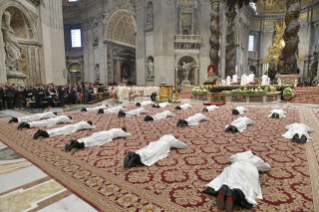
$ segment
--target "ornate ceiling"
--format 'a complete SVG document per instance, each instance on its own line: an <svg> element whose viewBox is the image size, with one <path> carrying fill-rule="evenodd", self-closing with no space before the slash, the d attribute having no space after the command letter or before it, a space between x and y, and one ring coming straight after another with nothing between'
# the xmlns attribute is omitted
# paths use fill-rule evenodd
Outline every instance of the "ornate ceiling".
<svg viewBox="0 0 319 212"><path fill-rule="evenodd" d="M263 13L264 14L272 14L285 13L286 11L286 0L259 0L257 4L257 13L259 14ZM313 0L302 0L301 2L301 6L302 8L316 2L316 0L312 1Z"/></svg>

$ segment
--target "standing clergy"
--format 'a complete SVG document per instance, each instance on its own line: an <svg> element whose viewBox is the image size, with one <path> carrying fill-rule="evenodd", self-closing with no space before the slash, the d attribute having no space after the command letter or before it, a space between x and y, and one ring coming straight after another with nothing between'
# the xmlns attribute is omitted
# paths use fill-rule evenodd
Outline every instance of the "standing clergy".
<svg viewBox="0 0 319 212"><path fill-rule="evenodd" d="M215 105L210 105L212 106L205 107L202 112L209 112L221 109L219 107Z"/></svg>
<svg viewBox="0 0 319 212"><path fill-rule="evenodd" d="M191 108L193 107L189 104L187 103L176 107L175 109L178 110L184 110L190 108Z"/></svg>
<svg viewBox="0 0 319 212"><path fill-rule="evenodd" d="M251 72L248 77L249 86L250 85L254 85L254 80L255 74L254 76L253 72Z"/></svg>
<svg viewBox="0 0 319 212"><path fill-rule="evenodd" d="M210 119L201 113L198 113L196 114L192 116L191 116L185 120L179 119L177 123L177 127L194 126L199 124L199 122L204 121L209 121Z"/></svg>
<svg viewBox="0 0 319 212"><path fill-rule="evenodd" d="M247 127L247 125L255 125L256 123L250 119L246 117L240 117L238 118L231 123L231 124L226 126L225 128L226 130L224 131L229 132L231 131L233 133L239 132L243 132Z"/></svg>
<svg viewBox="0 0 319 212"><path fill-rule="evenodd" d="M241 114L240 115L244 114L244 112L248 112L249 110L244 107L240 106L241 107L236 107L236 108L232 110L232 114L235 115Z"/></svg>
<svg viewBox="0 0 319 212"><path fill-rule="evenodd" d="M83 107L81 110L81 112L94 111L101 109L107 109L108 107L108 105L102 105L100 106L99 106L88 108Z"/></svg>
<svg viewBox="0 0 319 212"><path fill-rule="evenodd" d="M162 102L164 103L161 103L157 105L154 104L152 107L157 108L163 108L171 105L171 104L167 102Z"/></svg>
<svg viewBox="0 0 319 212"><path fill-rule="evenodd" d="M171 148L186 148L187 146L186 144L181 141L180 141L174 136L170 134L169 135L165 135L163 136L158 140L150 143L146 146L138 151L134 152L129 151L126 156L124 160L124 168L130 168L134 166L135 165L142 164L147 166L151 166L160 160L161 160L167 157L169 153Z"/></svg>
<svg viewBox="0 0 319 212"><path fill-rule="evenodd" d="M243 74L241 78L241 86L245 86L247 84L246 79L247 81L247 78L245 74Z"/></svg>
<svg viewBox="0 0 319 212"><path fill-rule="evenodd" d="M155 103L151 101L145 101L141 103L138 102L137 101L136 106L143 106L154 105Z"/></svg>
<svg viewBox="0 0 319 212"><path fill-rule="evenodd" d="M139 109L132 110L128 112L119 111L118 116L119 118L124 117L129 117L138 115L148 113L150 112L148 111L147 110L143 108L139 108Z"/></svg>
<svg viewBox="0 0 319 212"><path fill-rule="evenodd" d="M233 85L237 85L238 83L238 77L237 72L233 75L232 79L233 81Z"/></svg>
<svg viewBox="0 0 319 212"><path fill-rule="evenodd" d="M82 138L78 140L76 140L70 139L68 143L66 145L64 150L69 151L73 148L82 149L86 147L92 147L98 145L102 145L111 141L114 139L124 137L129 137L132 135L129 133L127 133L126 128L114 128L107 131L103 131L97 132L88 137Z"/></svg>
<svg viewBox="0 0 319 212"><path fill-rule="evenodd" d="M157 115L151 116L146 116L144 119L144 121L155 121L167 118L168 117L173 117L176 115L171 112L167 110L164 111L164 112L156 114Z"/></svg>
<svg viewBox="0 0 319 212"><path fill-rule="evenodd" d="M99 109L98 114L102 114L105 113L103 114L113 113L121 111L126 111L126 108L123 106L116 106L118 107L114 107L105 109Z"/></svg>
<svg viewBox="0 0 319 212"><path fill-rule="evenodd" d="M31 122L30 123L22 122L18 127L18 129L22 130L24 128L39 128L50 127L55 125L58 124L73 123L72 118L73 117L69 116L61 115L63 116L54 117L56 118L51 118L43 120Z"/></svg>
<svg viewBox="0 0 319 212"><path fill-rule="evenodd" d="M295 124L288 125L284 128L288 130L285 134L281 135L285 138L287 138L292 139L298 143L302 143L302 144L306 143L309 139L310 137L308 133L309 132L314 132L314 129L313 129L309 127L304 124L300 123L293 123Z"/></svg>
<svg viewBox="0 0 319 212"><path fill-rule="evenodd" d="M262 78L262 84L260 85L268 85L268 76L267 75L263 75Z"/></svg>
<svg viewBox="0 0 319 212"><path fill-rule="evenodd" d="M259 172L267 172L271 170L271 166L263 161L262 159L250 151L247 151L242 153L238 153L230 157L230 161L232 164L224 169L222 173L209 183L205 186L207 187L204 191L204 193L215 196L217 196L217 206L218 210L223 210L225 207L227 212L233 211L233 206L238 205L244 208L249 209L257 206L256 198L262 199L262 195L261 188L259 180Z"/></svg>
<svg viewBox="0 0 319 212"><path fill-rule="evenodd" d="M9 122L9 123L16 122L27 122L39 120L44 119L57 117L57 113L55 112L47 112L43 113L39 113L31 115L18 118L14 117L12 117L12 118Z"/></svg>
<svg viewBox="0 0 319 212"><path fill-rule="evenodd" d="M227 76L226 81L226 85L229 86L231 85L231 80L230 76Z"/></svg>
<svg viewBox="0 0 319 212"><path fill-rule="evenodd" d="M41 136L46 138L49 137L53 137L61 135L66 135L72 133L73 133L79 130L90 129L95 129L96 127L92 125L92 122L90 121L82 121L78 123L71 125L67 125L62 127L51 129L45 131L40 129L35 133L33 138L36 139Z"/></svg>
<svg viewBox="0 0 319 212"><path fill-rule="evenodd" d="M270 111L271 114L267 117L278 118L283 118L281 117L285 118L287 113L281 109L274 109Z"/></svg>

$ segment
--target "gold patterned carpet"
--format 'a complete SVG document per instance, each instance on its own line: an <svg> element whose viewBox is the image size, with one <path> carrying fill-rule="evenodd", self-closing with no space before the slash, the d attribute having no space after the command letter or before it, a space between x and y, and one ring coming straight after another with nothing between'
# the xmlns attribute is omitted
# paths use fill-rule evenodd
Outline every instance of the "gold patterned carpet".
<svg viewBox="0 0 319 212"><path fill-rule="evenodd" d="M18 124L7 124L8 120L0 121L0 140L39 167L45 172L100 211L133 211L150 212L173 211L217 211L216 198L202 193L206 184L216 177L226 167L230 165L229 156L250 149L272 166L272 170L267 173L260 174L260 179L263 196L263 200L258 200L258 206L249 211L318 211L319 189L319 170L318 159L319 155L318 134L319 120L312 109L286 109L287 117L283 119L266 118L272 108L247 106L250 111L242 115L248 117L255 121L257 125L248 127L243 133L232 134L224 132L224 127L238 117L231 115L231 110L236 106L222 106L220 110L204 114L212 120L208 122L202 122L197 126L180 129L176 127L176 123L179 118L186 118L202 110L203 104L192 104L193 108L183 111L174 111L175 105L161 109L145 107L153 115L168 109L175 112L176 117L154 122L143 122L145 115L119 119L116 114L99 114L95 111L86 113L76 112L69 112L75 122L83 120L90 120L98 127L94 130L81 131L69 135L36 140L31 139L36 129L17 130ZM150 167L140 166L129 170L123 169L123 160L127 152L137 150L158 139L163 135L170 133L177 136L189 146L185 149L172 150L168 157ZM118 139L101 146L68 152L64 152L64 147L70 138L77 139L90 135L97 131L106 130L115 127L126 127L133 137L125 139ZM305 146L280 137L285 131L284 126L295 122L301 122L315 129L315 133L310 133L311 139ZM136 107L132 105L127 107L128 111ZM236 206L235 210L244 211Z"/></svg>

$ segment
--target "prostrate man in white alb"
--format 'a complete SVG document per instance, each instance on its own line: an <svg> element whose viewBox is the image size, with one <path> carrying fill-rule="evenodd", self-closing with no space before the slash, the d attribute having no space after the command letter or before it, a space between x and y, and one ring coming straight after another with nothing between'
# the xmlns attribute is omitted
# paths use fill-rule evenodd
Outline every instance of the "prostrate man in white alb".
<svg viewBox="0 0 319 212"><path fill-rule="evenodd" d="M104 114L115 113L121 111L126 111L126 108L123 106L116 106L118 107L114 107L105 109L99 109L98 114Z"/></svg>
<svg viewBox="0 0 319 212"><path fill-rule="evenodd" d="M215 105L211 105L211 106L206 107L201 111L204 112L209 112L221 109L219 107Z"/></svg>
<svg viewBox="0 0 319 212"><path fill-rule="evenodd" d="M95 129L96 127L92 125L92 122L90 121L82 121L76 124L68 125L58 128L51 129L44 131L46 130L40 130L40 129L35 133L33 138L36 139L41 136L46 138L48 137L52 137L62 135L66 135L72 133L73 133L79 130L90 129Z"/></svg>
<svg viewBox="0 0 319 212"><path fill-rule="evenodd" d="M203 192L210 195L217 196L217 206L218 210L224 210L226 207L226 211L229 212L233 211L233 206L237 205L244 208L249 209L257 206L256 198L262 199L262 195L261 188L259 180L259 172L267 172L271 170L271 166L263 161L262 159L250 151L247 151L242 153L238 153L230 157L230 161L232 164L224 169L222 173L209 183L205 186L207 187Z"/></svg>
<svg viewBox="0 0 319 212"><path fill-rule="evenodd" d="M119 111L118 116L119 118L124 117L129 117L138 115L148 113L150 112L148 111L147 110L143 108L139 108L139 109L132 110L128 112Z"/></svg>
<svg viewBox="0 0 319 212"><path fill-rule="evenodd" d="M152 107L157 108L163 108L171 105L171 104L167 102L162 102L164 103L161 103L157 105L154 104Z"/></svg>
<svg viewBox="0 0 319 212"><path fill-rule="evenodd" d="M90 107L86 107L88 108L83 107L81 110L81 112L94 111L102 109L107 109L108 107L108 105L100 105L102 106Z"/></svg>
<svg viewBox="0 0 319 212"><path fill-rule="evenodd" d="M19 122L19 123L23 122L27 122L39 120L44 119L57 117L57 113L55 112L46 112L44 113L37 113L32 115L21 117L18 118L14 117L9 121L9 123L16 122L16 123Z"/></svg>
<svg viewBox="0 0 319 212"><path fill-rule="evenodd" d="M271 114L267 117L276 118L283 118L281 117L285 118L287 113L288 112L286 112L281 109L274 109L270 111Z"/></svg>
<svg viewBox="0 0 319 212"><path fill-rule="evenodd" d="M201 113L198 113L196 114L192 116L191 116L185 120L181 119L179 119L177 123L177 127L183 127L190 126L194 126L199 124L199 122L204 121L209 121L210 119Z"/></svg>
<svg viewBox="0 0 319 212"><path fill-rule="evenodd" d="M313 129L309 127L304 124L300 123L296 123L288 125L284 128L288 130L285 134L281 135L285 138L287 138L292 139L298 143L302 143L302 144L306 143L309 139L310 137L308 133L309 132L314 132L314 129Z"/></svg>
<svg viewBox="0 0 319 212"><path fill-rule="evenodd" d="M235 133L238 132L243 132L247 127L247 125L255 125L256 123L250 119L246 117L242 117L238 118L231 123L231 124L226 126L225 128L226 130L224 131L229 132Z"/></svg>
<svg viewBox="0 0 319 212"><path fill-rule="evenodd" d="M176 107L175 109L178 110L184 110L190 108L191 108L193 107L189 104L187 103Z"/></svg>
<svg viewBox="0 0 319 212"><path fill-rule="evenodd" d="M238 107L236 107L236 108L232 110L232 114L235 115L241 115L245 113L243 112L248 112L249 110L244 107L240 106Z"/></svg>
<svg viewBox="0 0 319 212"><path fill-rule="evenodd" d="M57 117L43 120L31 122L30 123L22 122L18 127L18 129L22 130L24 128L41 128L55 126L53 125L60 124L73 123L72 118L72 116L68 116L62 115Z"/></svg>
<svg viewBox="0 0 319 212"><path fill-rule="evenodd" d="M68 143L66 145L64 150L69 151L74 148L81 149L82 149L86 147L92 147L98 145L102 145L111 141L114 139L124 137L129 137L132 135L129 133L127 133L126 128L114 128L107 131L103 131L97 132L88 137L82 138L78 140L76 140L70 139Z"/></svg>
<svg viewBox="0 0 319 212"><path fill-rule="evenodd" d="M175 114L167 110L166 111L159 113L153 116L149 116L149 115L144 118L144 121L156 121L164 119L168 117L174 117L175 115Z"/></svg>
<svg viewBox="0 0 319 212"><path fill-rule="evenodd" d="M143 106L154 105L155 103L151 101L145 101L141 103L138 102L137 101L136 106Z"/></svg>
<svg viewBox="0 0 319 212"><path fill-rule="evenodd" d="M148 166L150 166L163 159L167 157L169 153L171 148L186 148L187 146L186 144L181 141L180 141L174 136L170 134L169 135L165 135L163 136L157 141L152 142L143 148L135 152L133 152L129 151L126 156L124 160L124 168L130 168L137 165L142 164Z"/></svg>

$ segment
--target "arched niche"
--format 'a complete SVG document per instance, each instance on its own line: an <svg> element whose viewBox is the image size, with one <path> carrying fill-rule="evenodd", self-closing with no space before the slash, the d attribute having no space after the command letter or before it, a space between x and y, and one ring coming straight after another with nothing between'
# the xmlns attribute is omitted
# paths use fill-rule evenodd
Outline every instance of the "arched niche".
<svg viewBox="0 0 319 212"><path fill-rule="evenodd" d="M130 14L128 10L122 9L118 9L120 10L115 11L110 17L105 27L104 38L105 40L126 45L135 47L136 43L136 22L134 17Z"/></svg>
<svg viewBox="0 0 319 212"><path fill-rule="evenodd" d="M68 84L77 84L77 83L82 81L82 66L78 63L73 63L69 65L68 70Z"/></svg>
<svg viewBox="0 0 319 212"><path fill-rule="evenodd" d="M252 72L253 72L253 73L256 77L257 72L257 68L255 67L256 66L250 65L249 69L249 73Z"/></svg>
<svg viewBox="0 0 319 212"><path fill-rule="evenodd" d="M181 59L185 57L187 58L192 58L195 62L195 66L198 67L200 66L199 59L197 55L193 54L181 54L177 56L175 60L175 67L179 67L181 66L181 62L184 62ZM187 59L189 60L191 59Z"/></svg>
<svg viewBox="0 0 319 212"><path fill-rule="evenodd" d="M191 72L187 72L188 74L187 80L191 82L192 86L196 84L196 78L198 77L196 72L199 67L199 61L197 56L195 55L185 54L183 55L179 55L176 59L176 67L178 67L178 75L177 75L179 83L180 85L184 80L185 70L183 70L183 66L186 64L193 63L192 68L193 69L189 70Z"/></svg>
<svg viewBox="0 0 319 212"><path fill-rule="evenodd" d="M154 79L154 76L155 72L154 74L155 67L154 60L153 56L148 56L147 59L146 63L147 71L147 79Z"/></svg>

